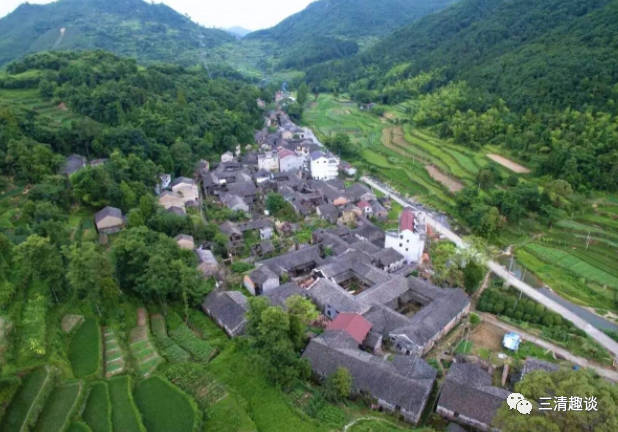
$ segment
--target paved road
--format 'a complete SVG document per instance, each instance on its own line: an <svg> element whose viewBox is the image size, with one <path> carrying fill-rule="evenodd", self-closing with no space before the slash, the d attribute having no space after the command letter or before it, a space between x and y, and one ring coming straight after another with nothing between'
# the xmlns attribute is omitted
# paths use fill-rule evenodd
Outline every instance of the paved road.
<svg viewBox="0 0 618 432"><path fill-rule="evenodd" d="M522 336L522 339L530 342L544 349L553 351L555 353L560 357L565 359L570 362L585 368L590 368L596 371L599 376L606 378L615 382L618 382L618 372L593 363L584 358L573 355L568 351L561 347L548 342L533 335L524 332L520 329L498 320L494 315L483 313L479 313L485 321L489 322L507 332L514 332Z"/></svg>
<svg viewBox="0 0 618 432"><path fill-rule="evenodd" d="M538 302L550 310L558 314L572 322L614 355L618 358L618 343L580 317L560 304L546 296L533 287L518 279L508 271L505 267L494 261L489 261L488 266L496 275L505 280L508 284L521 291L532 299ZM455 233L438 222L432 217L426 214L426 222L436 231L457 245L463 247L467 247L462 238ZM362 177L361 180L370 186L390 196L394 200L403 206L415 208L415 204L408 201L403 198L394 191L389 189L373 179L366 177Z"/></svg>

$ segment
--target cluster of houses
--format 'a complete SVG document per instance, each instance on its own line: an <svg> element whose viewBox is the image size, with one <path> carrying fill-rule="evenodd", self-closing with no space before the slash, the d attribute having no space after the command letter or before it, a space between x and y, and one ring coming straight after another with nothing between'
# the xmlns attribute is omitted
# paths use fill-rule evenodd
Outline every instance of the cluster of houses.
<svg viewBox="0 0 618 432"><path fill-rule="evenodd" d="M382 409L398 412L411 423L418 422L432 391L437 372L421 358L470 311L470 299L462 290L438 288L416 277L407 277L417 262L388 246L387 234L371 224L354 229L341 225L314 231L311 245L257 263L257 268L244 277L244 286L251 294L269 297L273 305L284 305L287 297L298 295L311 299L328 323L323 333L311 340L303 355L309 362L316 376L327 377L339 367L346 367L351 373L356 393L371 396ZM241 335L244 330L247 299L239 292L214 291L205 299L202 309L232 337ZM399 229L403 236L401 247L405 253L406 231L414 231L413 222L418 220L410 209L402 211Z"/></svg>

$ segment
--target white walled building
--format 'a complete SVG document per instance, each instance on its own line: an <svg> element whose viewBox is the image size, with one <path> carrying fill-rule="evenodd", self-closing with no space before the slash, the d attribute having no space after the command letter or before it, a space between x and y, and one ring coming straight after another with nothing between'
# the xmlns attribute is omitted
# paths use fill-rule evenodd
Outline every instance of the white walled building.
<svg viewBox="0 0 618 432"><path fill-rule="evenodd" d="M332 155L326 154L320 151L311 152L311 161L310 166L312 178L316 180L322 180L326 181L338 179L338 173L339 161Z"/></svg>
<svg viewBox="0 0 618 432"><path fill-rule="evenodd" d="M184 204L191 203L197 203L199 200L199 194L197 185L194 180L186 177L179 177L171 183L171 188L173 192L183 197Z"/></svg>
<svg viewBox="0 0 618 432"><path fill-rule="evenodd" d="M285 172L293 170L298 170L303 168L303 158L299 156L294 152L287 149L283 149L278 152L279 164L279 168L280 172Z"/></svg>
<svg viewBox="0 0 618 432"><path fill-rule="evenodd" d="M258 154L258 169L267 171L271 172L272 171L277 171L279 168L279 158L276 152L269 151L263 154Z"/></svg>
<svg viewBox="0 0 618 432"><path fill-rule="evenodd" d="M221 162L231 162L234 160L234 156L232 152L229 151L224 153L221 156Z"/></svg>
<svg viewBox="0 0 618 432"><path fill-rule="evenodd" d="M424 249L426 237L426 226L424 222L424 216L420 214L417 218L411 208L405 208L400 216L399 230L386 231L385 242L385 248L392 248L404 256L407 264L416 263L420 262Z"/></svg>

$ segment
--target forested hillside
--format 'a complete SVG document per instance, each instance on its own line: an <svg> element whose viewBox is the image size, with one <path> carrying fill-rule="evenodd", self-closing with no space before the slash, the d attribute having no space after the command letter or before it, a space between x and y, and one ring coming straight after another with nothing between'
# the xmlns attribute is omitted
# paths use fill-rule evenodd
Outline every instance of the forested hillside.
<svg viewBox="0 0 618 432"><path fill-rule="evenodd" d="M192 65L198 63L203 51L234 40L233 36L221 30L204 28L165 5L147 3L141 0L60 0L47 5L23 4L12 13L0 20L0 66L29 53L50 50L82 50L103 49L124 56L134 57L144 62L161 61Z"/></svg>
<svg viewBox="0 0 618 432"><path fill-rule="evenodd" d="M207 71L200 68L186 69L180 66L161 65L140 69L134 60L119 58L104 52L46 53L36 54L7 65L8 75L0 77L0 170L18 180L36 184L51 178L61 167L64 155L78 153L91 159L112 157L133 167L127 169L110 164L80 172L76 179L75 192L83 203L94 206L114 205L127 210L153 186L157 172L173 172L178 175L192 175L196 159L218 154L241 143L251 142L254 129L262 123L255 101L259 94L256 89L242 82L223 79L211 79ZM70 110L80 116L69 125L61 124L13 100L34 93L61 110ZM66 200L62 187L56 198Z"/></svg>
<svg viewBox="0 0 618 432"><path fill-rule="evenodd" d="M331 59L345 57L358 52L360 42L365 38L385 35L402 26L410 23L421 17L443 8L454 0L321 0L310 4L305 10L286 19L273 28L252 33L247 38L251 40L266 40L275 41L286 47L282 65L286 68L300 68Z"/></svg>
<svg viewBox="0 0 618 432"><path fill-rule="evenodd" d="M576 188L597 188L613 190L618 187L618 141L615 99L618 95L618 61L616 57L618 25L618 1L604 0L463 0L452 7L427 17L396 32L364 53L352 59L316 66L309 71L308 80L319 90L349 90L356 99L393 104L411 98L420 98L420 105L409 114L416 125L432 127L442 138L452 138L456 143L477 148L485 144L504 144L522 159L536 168L538 174L548 174L568 181Z"/></svg>

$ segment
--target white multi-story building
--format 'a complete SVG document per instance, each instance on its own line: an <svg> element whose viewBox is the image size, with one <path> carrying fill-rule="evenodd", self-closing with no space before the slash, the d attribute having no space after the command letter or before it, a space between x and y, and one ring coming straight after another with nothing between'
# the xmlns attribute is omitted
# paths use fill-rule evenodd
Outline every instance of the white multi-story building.
<svg viewBox="0 0 618 432"><path fill-rule="evenodd" d="M326 181L338 179L338 173L339 161L331 154L326 154L320 151L314 151L311 155L311 161L310 166L312 178L316 180L322 180Z"/></svg>
<svg viewBox="0 0 618 432"><path fill-rule="evenodd" d="M422 256L424 249L426 237L426 226L424 220L424 216L421 214L417 216L410 208L405 208L400 216L399 229L386 232L385 241L385 248L392 248L404 256L407 264L417 263L421 261Z"/></svg>
<svg viewBox="0 0 618 432"><path fill-rule="evenodd" d="M279 168L279 158L276 152L270 151L258 155L258 169L267 171L271 172L272 171L277 171Z"/></svg>
<svg viewBox="0 0 618 432"><path fill-rule="evenodd" d="M288 149L283 149L278 152L279 164L279 168L280 172L285 172L293 170L298 170L303 168L303 158L292 151Z"/></svg>

